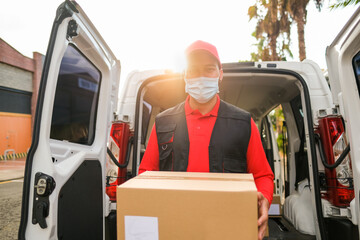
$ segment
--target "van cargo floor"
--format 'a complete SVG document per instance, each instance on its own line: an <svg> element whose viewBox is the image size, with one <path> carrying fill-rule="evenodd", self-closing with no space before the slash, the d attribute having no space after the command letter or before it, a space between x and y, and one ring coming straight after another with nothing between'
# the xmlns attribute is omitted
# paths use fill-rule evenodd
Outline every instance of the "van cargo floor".
<svg viewBox="0 0 360 240"><path fill-rule="evenodd" d="M269 218L268 225L269 223L269 237L264 238L264 240L296 240L315 240L316 236L309 235L298 232L293 226L291 226L293 225L283 218Z"/></svg>

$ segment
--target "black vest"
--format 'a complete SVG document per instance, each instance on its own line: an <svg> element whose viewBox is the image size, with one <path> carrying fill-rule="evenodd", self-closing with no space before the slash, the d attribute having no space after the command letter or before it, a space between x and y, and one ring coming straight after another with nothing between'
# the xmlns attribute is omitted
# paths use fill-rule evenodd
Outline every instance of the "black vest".
<svg viewBox="0 0 360 240"><path fill-rule="evenodd" d="M251 117L249 113L243 110L221 100L216 121L212 132L209 147L209 168L210 172L230 172L243 173L247 172L247 150L251 132ZM189 151L189 142L188 131L184 106L184 102L157 115L155 121L159 152L159 171L187 171Z"/></svg>

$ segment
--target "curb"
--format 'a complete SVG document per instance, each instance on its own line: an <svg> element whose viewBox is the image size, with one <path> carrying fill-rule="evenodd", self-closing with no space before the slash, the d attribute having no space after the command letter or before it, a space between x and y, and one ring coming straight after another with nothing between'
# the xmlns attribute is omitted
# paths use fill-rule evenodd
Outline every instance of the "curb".
<svg viewBox="0 0 360 240"><path fill-rule="evenodd" d="M16 180L22 179L25 177L15 177L17 178L13 178L4 180L0 180L0 183L5 182Z"/></svg>
<svg viewBox="0 0 360 240"><path fill-rule="evenodd" d="M6 156L7 161L8 160L12 160L20 158L24 158L27 157L27 152L25 152L23 153L7 154L8 155L0 155L0 160L5 160L5 156ZM15 158L13 158L13 155L15 155Z"/></svg>

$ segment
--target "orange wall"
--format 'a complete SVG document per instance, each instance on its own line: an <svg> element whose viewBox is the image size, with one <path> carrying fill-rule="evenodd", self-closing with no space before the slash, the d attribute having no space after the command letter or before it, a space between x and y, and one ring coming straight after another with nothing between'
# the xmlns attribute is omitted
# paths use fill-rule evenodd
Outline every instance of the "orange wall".
<svg viewBox="0 0 360 240"><path fill-rule="evenodd" d="M0 112L0 155L3 155L6 149L14 149L16 153L22 153L27 151L31 144L31 115L29 114L7 113L5 112Z"/></svg>

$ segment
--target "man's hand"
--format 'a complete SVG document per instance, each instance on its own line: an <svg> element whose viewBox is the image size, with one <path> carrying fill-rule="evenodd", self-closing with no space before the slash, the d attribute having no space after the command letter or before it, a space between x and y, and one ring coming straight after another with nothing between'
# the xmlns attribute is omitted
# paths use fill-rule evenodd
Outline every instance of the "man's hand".
<svg viewBox="0 0 360 240"><path fill-rule="evenodd" d="M259 192L257 193L258 201L258 239L261 240L263 239L266 229L268 221L268 215L269 203L268 201L261 192Z"/></svg>

